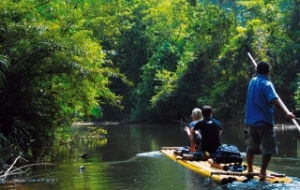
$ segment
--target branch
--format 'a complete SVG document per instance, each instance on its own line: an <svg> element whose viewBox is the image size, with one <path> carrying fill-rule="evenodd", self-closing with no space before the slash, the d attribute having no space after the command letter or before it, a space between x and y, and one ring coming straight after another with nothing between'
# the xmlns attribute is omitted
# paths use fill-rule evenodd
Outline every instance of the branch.
<svg viewBox="0 0 300 190"><path fill-rule="evenodd" d="M35 5L35 7L38 7L43 5L49 3L49 0L46 0L46 1L39 4Z"/></svg>
<svg viewBox="0 0 300 190"><path fill-rule="evenodd" d="M13 167L17 161L17 160L21 158L26 161L28 162L28 161L20 156L18 156L13 163L4 174L4 177L8 172L9 174L9 172ZM1 176L0 175L0 177L1 177Z"/></svg>
<svg viewBox="0 0 300 190"><path fill-rule="evenodd" d="M44 163L30 164L22 166L18 168L15 168L13 171L12 169L16 163L18 159L22 159L26 161L27 163L28 161L20 156L18 156L14 161L13 163L7 170L3 175L0 175L0 179L4 178L11 175L17 175L25 173L30 169L27 167L38 165L53 165L50 163ZM28 168L24 171L22 170L20 170L24 168ZM3 173L2 171L1 173Z"/></svg>

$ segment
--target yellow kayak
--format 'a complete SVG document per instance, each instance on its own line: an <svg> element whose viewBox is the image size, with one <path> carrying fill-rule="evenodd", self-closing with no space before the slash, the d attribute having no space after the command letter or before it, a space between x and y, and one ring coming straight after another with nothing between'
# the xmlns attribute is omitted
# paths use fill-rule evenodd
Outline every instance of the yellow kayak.
<svg viewBox="0 0 300 190"><path fill-rule="evenodd" d="M291 179L287 177L283 174L279 174L271 171L266 172L274 176L276 178L271 179L271 178L262 179L258 176L260 168L253 166L254 172L252 173L248 173L247 171L239 172L234 172L226 170L223 168L227 167L226 164L221 164L213 163L213 161L209 159L208 161L193 161L181 159L183 158L179 156L174 154L174 150L179 147L162 147L161 152L167 156L167 157L188 168L204 176L209 177L214 181L215 181L221 184L225 184L233 182L233 181L246 182L252 179L259 180L264 180L271 183L290 183ZM247 164L243 162L244 163L242 163L245 167Z"/></svg>

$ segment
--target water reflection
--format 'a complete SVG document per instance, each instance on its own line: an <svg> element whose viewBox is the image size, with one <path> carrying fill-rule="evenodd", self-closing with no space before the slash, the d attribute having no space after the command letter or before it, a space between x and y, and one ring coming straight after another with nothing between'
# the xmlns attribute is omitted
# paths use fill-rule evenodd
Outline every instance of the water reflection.
<svg viewBox="0 0 300 190"><path fill-rule="evenodd" d="M159 152L160 147L169 146L178 146L187 145L188 140L181 126L152 125L106 125L101 127L107 129L107 135L103 138L87 139L77 138L76 145L68 146L62 146L55 150L53 150L53 154L59 158L55 165L49 166L34 166L28 176L12 179L6 179L8 183L4 183L4 180L0 185L0 189L16 189L20 190L31 189L58 190L62 189L66 190L99 189L116 189L135 190L144 189L148 190L171 189L188 189L192 190L197 189L291 189L300 187L299 180L300 176L299 172L300 159L299 152L300 148L299 144L300 134L297 129L281 130L277 130L277 135L279 150L279 154L275 155L268 168L279 173L284 173L288 176L292 177L293 181L291 184L270 184L262 182L236 183L229 184L225 186L221 186L202 176L170 160ZM244 136L243 127L235 126L223 126L222 141L224 143L235 144L241 151L245 150ZM87 126L75 126L72 132L77 132L81 133L87 130ZM255 164L260 165L261 156L255 157ZM87 159L81 159L80 156L87 152ZM84 172L79 170L80 166L85 166Z"/></svg>

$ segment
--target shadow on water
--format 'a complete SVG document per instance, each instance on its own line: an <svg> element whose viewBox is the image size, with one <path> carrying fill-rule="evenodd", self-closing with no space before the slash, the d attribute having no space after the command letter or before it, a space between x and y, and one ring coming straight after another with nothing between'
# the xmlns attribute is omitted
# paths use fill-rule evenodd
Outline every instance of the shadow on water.
<svg viewBox="0 0 300 190"><path fill-rule="evenodd" d="M25 190L29 189L58 190L62 189L66 190L99 189L116 189L135 190L144 189L148 190L173 189L177 190L186 189L190 190L207 189L273 189L296 189L300 188L300 175L299 171L300 159L300 133L293 130L277 130L277 137L279 149L279 153L273 157L269 167L272 171L283 173L292 178L292 183L288 184L271 184L264 182L250 181L247 183L238 183L236 182L222 186L176 163L160 153L160 147L173 146L180 146L187 145L188 140L181 126L153 125L107 125L103 126L98 126L106 129L108 133L104 139L85 140L77 139L77 146L63 146L55 150L54 154L60 159L53 166L38 166L32 167L31 171L28 175L10 179L6 179L0 183L0 189L12 189ZM236 144L241 151L245 151L245 148L243 128L238 126L223 126L222 143ZM86 126L74 126L74 131L82 132L86 130ZM261 157L257 156L254 164L259 166ZM81 159L80 155L87 153L86 159ZM80 170L83 165L84 169Z"/></svg>

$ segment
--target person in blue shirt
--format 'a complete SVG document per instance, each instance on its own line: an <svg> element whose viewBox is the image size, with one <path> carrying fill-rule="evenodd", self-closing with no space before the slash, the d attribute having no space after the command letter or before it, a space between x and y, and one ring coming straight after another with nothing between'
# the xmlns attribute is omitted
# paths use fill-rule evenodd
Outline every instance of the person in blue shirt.
<svg viewBox="0 0 300 190"><path fill-rule="evenodd" d="M288 118L296 118L292 112L286 112L282 106L281 106L279 97L276 92L273 84L268 78L270 71L270 67L269 63L265 62L261 62L257 64L256 72L257 70L257 76L256 76L250 80L248 87L246 106L245 121L244 120L245 125L249 128L249 140L246 152L247 154L248 172L253 172L253 160L255 154L262 154L262 160L259 177L262 178L274 178L266 173L267 168L273 154L278 152L275 130L274 129L274 105L278 108L283 111Z"/></svg>

